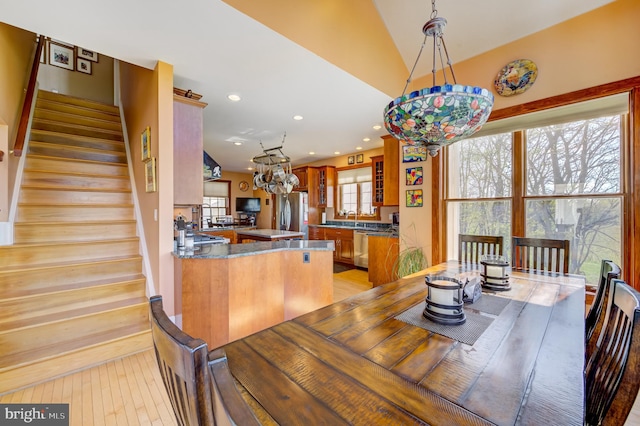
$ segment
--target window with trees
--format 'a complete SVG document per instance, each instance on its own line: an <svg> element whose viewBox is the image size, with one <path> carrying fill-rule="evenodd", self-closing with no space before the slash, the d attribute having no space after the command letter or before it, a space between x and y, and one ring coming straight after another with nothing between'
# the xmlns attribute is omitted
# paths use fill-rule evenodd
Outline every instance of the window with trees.
<svg viewBox="0 0 640 426"><path fill-rule="evenodd" d="M213 182L204 182L204 194L202 208L201 229L210 228L216 222L218 217L230 215L230 199L229 195L230 191L230 181L215 181Z"/></svg>
<svg viewBox="0 0 640 426"><path fill-rule="evenodd" d="M371 167L362 167L354 169L339 170L337 174L338 186L338 215L344 216L348 212L352 213L356 211L358 215L374 215L372 200L372 171Z"/></svg>
<svg viewBox="0 0 640 426"><path fill-rule="evenodd" d="M453 144L447 150L447 195L446 199L447 231L447 254L449 258L457 258L457 234L502 235L505 239L505 254L509 259L511 235L569 240L571 249L570 273L584 274L590 283L597 282L602 259L610 259L621 265L623 191L622 183L624 126L627 103L625 96L613 103L616 107L600 108L595 105L548 112L540 117L513 123L511 131L486 135ZM514 146L521 143L523 155L514 155ZM511 194L523 194L515 198ZM514 179L519 174L523 179Z"/></svg>

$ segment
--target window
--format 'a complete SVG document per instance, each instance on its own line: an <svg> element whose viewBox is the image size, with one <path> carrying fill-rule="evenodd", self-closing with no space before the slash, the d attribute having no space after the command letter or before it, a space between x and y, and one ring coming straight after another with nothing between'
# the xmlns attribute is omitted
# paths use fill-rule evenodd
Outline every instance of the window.
<svg viewBox="0 0 640 426"><path fill-rule="evenodd" d="M230 191L230 182L226 181L204 182L204 194L202 208L201 229L210 228L216 222L218 217L225 216L230 214L230 199L229 195Z"/></svg>
<svg viewBox="0 0 640 426"><path fill-rule="evenodd" d="M338 186L338 195L339 199L338 206L338 215L345 216L349 211L351 215L356 212L360 215L375 215L372 202L372 171L371 167L362 167L358 168L345 170L339 170L337 174Z"/></svg>
<svg viewBox="0 0 640 426"><path fill-rule="evenodd" d="M455 259L457 255L457 236L461 233L484 235L502 235L505 239L505 254L509 259L511 235L541 238L569 239L571 248L570 273L584 274L590 283L597 283L602 259L610 259L621 265L623 191L622 185L624 124L624 115L627 111L628 97L624 94L524 116L504 120L485 126L484 135L450 145L446 151L447 194L445 198L447 227L446 242L448 258ZM521 143L523 156L513 155L514 143ZM523 179L513 179L514 170L521 170ZM523 194L515 198L511 194Z"/></svg>

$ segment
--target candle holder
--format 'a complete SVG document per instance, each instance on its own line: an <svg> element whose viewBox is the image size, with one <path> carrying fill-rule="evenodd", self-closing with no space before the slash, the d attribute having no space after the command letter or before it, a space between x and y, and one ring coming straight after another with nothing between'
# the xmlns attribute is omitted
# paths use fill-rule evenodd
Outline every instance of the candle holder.
<svg viewBox="0 0 640 426"><path fill-rule="evenodd" d="M482 266L482 271L481 275L482 279L482 287L496 291L507 291L511 289L509 281L509 277L507 269L509 264L503 256L495 255L485 255L481 257L480 262Z"/></svg>
<svg viewBox="0 0 640 426"><path fill-rule="evenodd" d="M426 276L425 280L428 290L425 309L423 312L424 317L437 323L448 325L459 325L465 323L466 316L463 310L463 293L464 283L454 278L439 276Z"/></svg>

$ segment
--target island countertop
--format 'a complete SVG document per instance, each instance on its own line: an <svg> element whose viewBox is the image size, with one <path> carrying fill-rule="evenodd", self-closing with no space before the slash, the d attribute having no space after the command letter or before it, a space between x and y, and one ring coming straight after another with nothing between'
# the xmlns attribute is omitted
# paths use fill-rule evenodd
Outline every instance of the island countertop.
<svg viewBox="0 0 640 426"><path fill-rule="evenodd" d="M304 238L304 232L270 229L250 229L248 230L240 230L236 231L237 241L239 243L246 239L249 239L259 241L273 241L291 239L300 239Z"/></svg>
<svg viewBox="0 0 640 426"><path fill-rule="evenodd" d="M183 259L223 259L250 256L257 254L281 251L301 250L316 251L334 251L335 247L334 242L329 240L287 240L283 241L261 242L238 244L205 244L196 246L192 249L185 249L174 247L173 257Z"/></svg>

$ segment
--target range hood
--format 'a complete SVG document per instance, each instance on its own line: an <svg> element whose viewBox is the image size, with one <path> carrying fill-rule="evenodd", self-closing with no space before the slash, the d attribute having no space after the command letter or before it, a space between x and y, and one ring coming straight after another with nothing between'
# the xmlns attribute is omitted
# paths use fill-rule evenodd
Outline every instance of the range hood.
<svg viewBox="0 0 640 426"><path fill-rule="evenodd" d="M221 178L221 166L210 156L203 150L203 179L205 182L210 181L214 181Z"/></svg>

